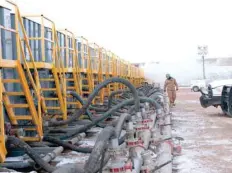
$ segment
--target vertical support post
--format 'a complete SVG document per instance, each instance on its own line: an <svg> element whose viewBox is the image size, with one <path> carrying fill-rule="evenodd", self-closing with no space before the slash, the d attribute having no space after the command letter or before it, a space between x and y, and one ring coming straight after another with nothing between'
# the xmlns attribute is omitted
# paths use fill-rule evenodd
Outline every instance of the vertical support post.
<svg viewBox="0 0 232 173"><path fill-rule="evenodd" d="M17 54L16 57L17 55L17 60L21 61L21 58L20 47L19 47L21 43L20 44L21 40L20 42L19 27L18 25L19 21L18 10L19 9L15 8L15 23L16 37L16 50Z"/></svg>
<svg viewBox="0 0 232 173"><path fill-rule="evenodd" d="M44 39L45 32L44 19L42 16L41 21L41 47L42 51L41 49L42 53L42 61L45 62L46 61L45 58L45 37Z"/></svg>
<svg viewBox="0 0 232 173"><path fill-rule="evenodd" d="M202 55L202 59L203 71L203 79L206 79L205 70L205 60L204 55Z"/></svg>

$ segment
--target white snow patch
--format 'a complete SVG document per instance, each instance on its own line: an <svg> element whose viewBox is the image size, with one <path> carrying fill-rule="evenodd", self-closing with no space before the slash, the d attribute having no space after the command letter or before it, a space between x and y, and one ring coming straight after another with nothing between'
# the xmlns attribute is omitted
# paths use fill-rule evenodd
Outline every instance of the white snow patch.
<svg viewBox="0 0 232 173"><path fill-rule="evenodd" d="M213 173L212 170L209 169L205 166L198 162L196 157L198 154L197 152L189 150L183 150L182 153L184 153L180 156L175 158L174 160L174 164L177 165L178 173Z"/></svg>

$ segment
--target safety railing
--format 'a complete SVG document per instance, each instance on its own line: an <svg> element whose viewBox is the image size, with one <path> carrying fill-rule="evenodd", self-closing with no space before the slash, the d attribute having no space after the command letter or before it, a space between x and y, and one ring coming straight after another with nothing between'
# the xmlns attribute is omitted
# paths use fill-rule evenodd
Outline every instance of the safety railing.
<svg viewBox="0 0 232 173"><path fill-rule="evenodd" d="M94 44L93 42L92 47L94 51L95 52L91 55L92 65L92 69L94 69L94 71L93 72L96 78L95 77L96 83L93 85L97 85L102 82L103 82L103 77L102 60L102 48L100 48L100 46L95 43ZM99 93L101 103L102 102L104 101L104 92L102 89Z"/></svg>
<svg viewBox="0 0 232 173"><path fill-rule="evenodd" d="M4 162L6 155L7 152L5 146L5 135L4 122L3 105L3 87L1 83L0 88L0 163L3 162ZM0 61L2 58L2 50L1 41L0 44ZM0 67L0 82L2 82L2 70ZM0 26L0 35L2 32L2 26ZM1 39L1 35L0 37ZM1 64L1 60L0 62Z"/></svg>
<svg viewBox="0 0 232 173"><path fill-rule="evenodd" d="M29 40L26 33L21 15L18 7L14 2L7 0L8 3L14 6L15 14L15 31L14 31L16 35L16 45L17 57L18 61L20 61L20 57L23 62L29 78L31 86L35 92L35 96L36 96L38 101L37 112L38 113L34 112L36 114L32 115L33 119L37 125L39 135L42 136L42 125L41 106L41 88L39 79L39 75L35 64L33 55L31 49L30 50ZM23 47L21 40L22 41L23 41L25 45L25 47L29 54L29 58L32 63L34 75L32 75L32 74L29 67ZM19 32L19 28L22 34L22 38L21 39ZM31 102L33 102L32 99ZM28 103L31 104L33 103Z"/></svg>
<svg viewBox="0 0 232 173"><path fill-rule="evenodd" d="M88 80L88 84L89 92L92 92L94 88L93 73L91 60L90 53L89 44L87 39L82 36L80 37L81 41L81 55L83 64L83 68L84 72L86 72Z"/></svg>
<svg viewBox="0 0 232 173"><path fill-rule="evenodd" d="M35 63L38 67L51 69L53 72L54 77L54 81L56 85L57 94L60 102L60 108L63 113L63 119L67 119L66 110L66 102L63 96L65 96L66 91L65 78L64 60L62 56L61 55L61 49L59 45L59 41L57 35L57 31L55 25L55 24L52 20L47 17L43 15L24 15L25 18L37 20L39 21L38 27L40 27L40 31L35 35L29 37L30 42L31 41L37 41L40 46L40 48L36 47L36 51L39 49L37 54L38 56ZM44 104L43 109L46 114L48 110L45 104L45 102L43 102ZM46 63L46 65L39 65L42 63ZM58 77L55 76L58 75Z"/></svg>

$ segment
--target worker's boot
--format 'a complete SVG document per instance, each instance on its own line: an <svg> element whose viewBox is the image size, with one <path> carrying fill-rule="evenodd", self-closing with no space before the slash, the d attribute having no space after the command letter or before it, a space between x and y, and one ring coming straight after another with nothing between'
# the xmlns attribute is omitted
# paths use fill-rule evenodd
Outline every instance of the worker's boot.
<svg viewBox="0 0 232 173"><path fill-rule="evenodd" d="M173 103L170 103L170 107L172 108L173 107Z"/></svg>

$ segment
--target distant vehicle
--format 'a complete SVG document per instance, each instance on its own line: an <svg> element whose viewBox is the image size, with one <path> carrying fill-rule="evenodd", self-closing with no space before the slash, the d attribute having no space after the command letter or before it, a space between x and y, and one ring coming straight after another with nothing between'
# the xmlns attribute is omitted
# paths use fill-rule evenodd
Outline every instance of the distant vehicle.
<svg viewBox="0 0 232 173"><path fill-rule="evenodd" d="M207 80L191 80L191 91L197 92L202 88L206 88L207 84Z"/></svg>
<svg viewBox="0 0 232 173"><path fill-rule="evenodd" d="M223 88L225 86L232 86L232 79L229 79L225 80L216 80L212 82L209 83L206 88L199 89L199 90L201 93L202 94L200 98L201 106L205 108L212 106L216 107L221 106L221 100Z"/></svg>

